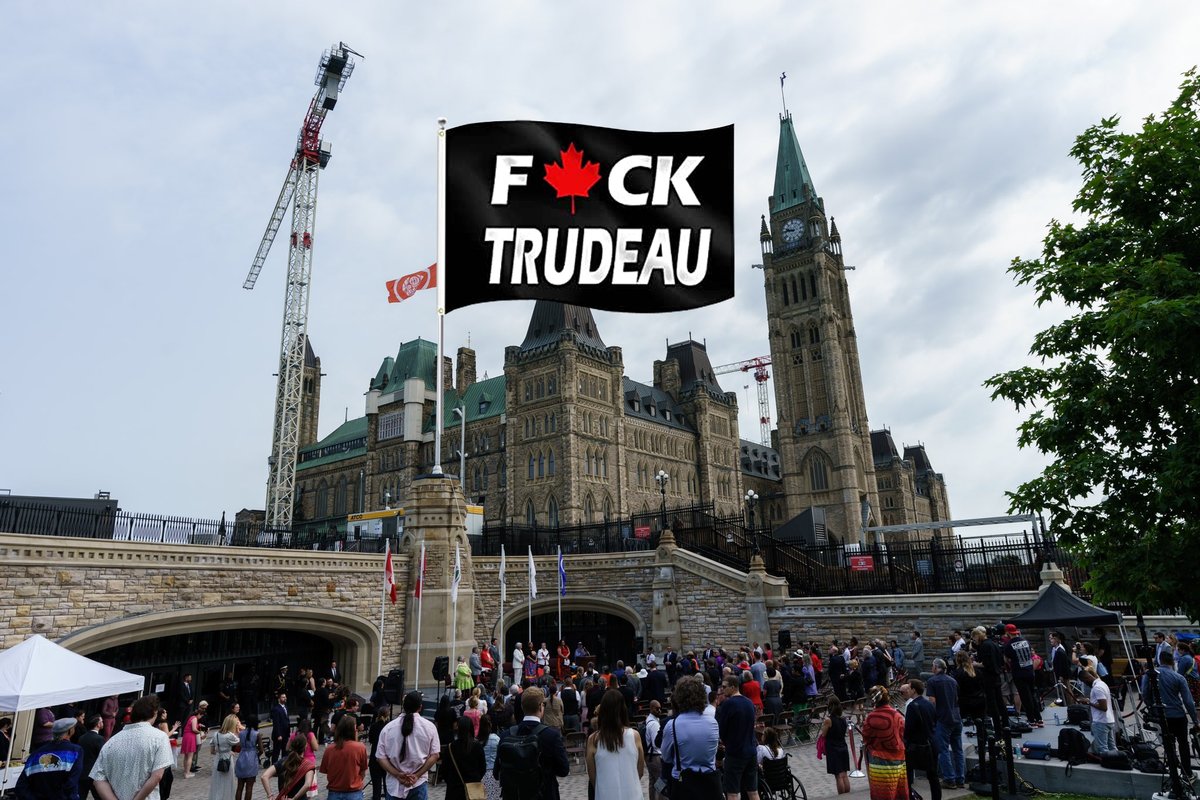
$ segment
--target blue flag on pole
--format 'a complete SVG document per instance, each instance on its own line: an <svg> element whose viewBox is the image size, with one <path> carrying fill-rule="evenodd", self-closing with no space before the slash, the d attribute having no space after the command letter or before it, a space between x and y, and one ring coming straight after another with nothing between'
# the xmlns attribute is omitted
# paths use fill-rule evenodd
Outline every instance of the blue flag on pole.
<svg viewBox="0 0 1200 800"><path fill-rule="evenodd" d="M564 564L564 559L560 546L558 549L558 568L560 588L560 596L566 596L566 585L567 577Z"/></svg>

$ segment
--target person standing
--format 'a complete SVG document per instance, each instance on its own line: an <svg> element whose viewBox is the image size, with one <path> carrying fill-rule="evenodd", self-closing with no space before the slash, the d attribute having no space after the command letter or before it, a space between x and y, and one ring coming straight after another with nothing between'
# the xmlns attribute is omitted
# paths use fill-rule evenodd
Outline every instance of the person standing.
<svg viewBox="0 0 1200 800"><path fill-rule="evenodd" d="M476 740L474 730L470 720L465 717L458 719L455 738L442 747L440 759L442 766L438 771L445 784L445 800L467 800L466 783L481 783L486 771L486 759L483 746Z"/></svg>
<svg viewBox="0 0 1200 800"><path fill-rule="evenodd" d="M540 800L559 800L558 778L569 776L570 764L561 733L543 723L545 708L545 696L540 688L530 687L521 694L520 703L523 719L501 736L492 776L500 782L504 797L516 797L513 793L521 789L522 779L531 775L524 764L514 763L515 747L506 747L506 739L521 737L536 737L541 790Z"/></svg>
<svg viewBox="0 0 1200 800"><path fill-rule="evenodd" d="M838 794L845 794L851 791L849 776L850 756L846 736L848 728L840 700L836 696L829 699L827 716L823 722L817 739L823 742L823 756L826 762L827 773L834 776Z"/></svg>
<svg viewBox="0 0 1200 800"><path fill-rule="evenodd" d="M291 727L290 718L287 707L287 694L282 692L277 694L275 705L271 706L270 715L272 726L272 742L271 761L276 762L283 754L291 734Z"/></svg>
<svg viewBox="0 0 1200 800"><path fill-rule="evenodd" d="M521 642L517 642L514 648L511 661L513 685L520 685L524 675L524 663L526 659Z"/></svg>
<svg viewBox="0 0 1200 800"><path fill-rule="evenodd" d="M473 680L476 686L482 682L483 665L480 653L480 650L477 646L472 648L471 652L468 658L468 664Z"/></svg>
<svg viewBox="0 0 1200 800"><path fill-rule="evenodd" d="M1009 638L1004 647L1003 652L1019 697L1021 709L1033 727L1042 727L1041 704L1034 691L1035 674L1032 647L1015 625L1010 623L1005 627Z"/></svg>
<svg viewBox="0 0 1200 800"><path fill-rule="evenodd" d="M980 671L984 686L986 706L997 736L1007 724L1007 704L1003 701L1002 690L1004 667L1004 658L1002 648L995 637L1004 634L1004 626L998 626L998 630L989 632L984 626L977 626L971 633L981 667Z"/></svg>
<svg viewBox="0 0 1200 800"><path fill-rule="evenodd" d="M461 693L468 693L475 685L475 680L470 667L466 662L463 656L459 655L456 660L456 665L454 675L454 686L457 691Z"/></svg>
<svg viewBox="0 0 1200 800"><path fill-rule="evenodd" d="M213 738L214 767L210 783L209 800L234 800L236 785L236 778L232 764L234 752L240 741L241 724L237 717L231 713L224 718L220 730Z"/></svg>
<svg viewBox="0 0 1200 800"><path fill-rule="evenodd" d="M327 800L363 800L364 779L369 767L369 758L365 745L358 741L355 719L345 715L336 726L333 743L324 750L318 772L327 775Z"/></svg>
<svg viewBox="0 0 1200 800"><path fill-rule="evenodd" d="M580 699L579 694L574 686L573 679L568 677L559 694L562 705L563 723L564 732L581 730Z"/></svg>
<svg viewBox="0 0 1200 800"><path fill-rule="evenodd" d="M178 713L177 720L184 724L188 718L193 715L196 705L196 696L191 673L185 673L183 677L177 693L178 697Z"/></svg>
<svg viewBox="0 0 1200 800"><path fill-rule="evenodd" d="M641 797L641 778L646 770L643 747L635 731L630 727L627 704L619 692L611 689L605 693L598 710L597 729L588 737L585 756L589 781L594 789L594 800L622 800Z"/></svg>
<svg viewBox="0 0 1200 800"><path fill-rule="evenodd" d="M32 750L26 760L16 785L15 793L18 800L80 800L79 783L83 776L84 752L82 747L69 741L76 727L76 720L72 716L53 721L51 728L51 740Z"/></svg>
<svg viewBox="0 0 1200 800"><path fill-rule="evenodd" d="M136 700L130 710L130 722L106 741L90 773L95 793L104 800L159 800L159 785L166 769L175 763L167 735L152 724L159 707L159 698L151 693Z"/></svg>
<svg viewBox="0 0 1200 800"><path fill-rule="evenodd" d="M662 774L661 747L661 739L660 734L662 730L661 711L661 704L657 701L650 701L645 724L645 733L643 745L649 788L649 800L658 800L659 793L656 786Z"/></svg>
<svg viewBox="0 0 1200 800"><path fill-rule="evenodd" d="M117 695L112 695L105 698L101 705L100 714L103 721L103 736L106 741L112 736L118 711L120 707Z"/></svg>
<svg viewBox="0 0 1200 800"><path fill-rule="evenodd" d="M941 784L938 773L938 760L935 745L936 713L934 707L925 696L925 683L917 678L908 681L912 697L905 714L904 739L906 766L906 778L909 786L914 786L914 770L924 770L931 787L931 800L941 800Z"/></svg>
<svg viewBox="0 0 1200 800"><path fill-rule="evenodd" d="M557 687L553 678L548 678L546 684L545 712L543 718L545 724L562 732L564 728L565 707L561 699L557 694Z"/></svg>
<svg viewBox="0 0 1200 800"><path fill-rule="evenodd" d="M909 665L909 671L915 676L919 676L924 668L925 655L924 650L924 644L920 632L914 630L911 634L911 644L907 656L906 661Z"/></svg>
<svg viewBox="0 0 1200 800"><path fill-rule="evenodd" d="M411 800L426 800L428 795L427 776L429 771L439 759L441 749L437 727L421 715L423 698L419 692L413 691L404 696L402 715L388 723L382 730L374 757L387 774L386 785L389 798L407 798Z"/></svg>
<svg viewBox="0 0 1200 800"><path fill-rule="evenodd" d="M755 731L757 708L751 700L741 694L741 687L754 682L751 678L748 682L744 672L742 682L731 676L722 681L723 700L717 708L716 715L721 740L725 748L725 756L722 774L722 787L728 800L737 800L743 793L751 800L758 800L757 757L757 741Z"/></svg>
<svg viewBox="0 0 1200 800"><path fill-rule="evenodd" d="M255 715L251 714L246 717L246 723L239 732L239 749L233 770L237 785L235 791L235 800L252 800L254 782L258 775L259 765L258 743L259 739L258 720Z"/></svg>
<svg viewBox="0 0 1200 800"><path fill-rule="evenodd" d="M79 783L79 789L78 793L81 800L86 800L90 794L98 799L94 792L90 775L91 770L97 759L105 741L103 733L103 718L99 715L92 715L88 720L87 729L79 739L77 743L81 748L83 753L83 767Z"/></svg>
<svg viewBox="0 0 1200 800"><path fill-rule="evenodd" d="M648 665L646 678L644 679L643 698L652 701L658 701L660 706L666 703L666 694L668 686L668 677L662 669Z"/></svg>
<svg viewBox="0 0 1200 800"><path fill-rule="evenodd" d="M862 725L862 740L868 759L868 774L871 800L909 800L909 790L906 771L904 737L904 719L890 703L889 691L883 685L871 688L869 699L873 709L865 718Z"/></svg>
<svg viewBox="0 0 1200 800"><path fill-rule="evenodd" d="M1100 755L1117 749L1113 727L1116 719L1112 705L1111 691L1105 682L1099 679L1098 673L1093 668L1089 667L1081 671L1080 678L1090 689L1087 705L1091 708L1091 727L1092 743L1089 752Z"/></svg>
<svg viewBox="0 0 1200 800"><path fill-rule="evenodd" d="M269 767L259 776L268 798L277 798L277 800L304 800L308 792L316 790L316 763L305 757L305 744L302 738L294 738L288 743L286 757L277 764ZM270 784L271 778L278 778L278 792L272 791Z"/></svg>
<svg viewBox="0 0 1200 800"><path fill-rule="evenodd" d="M835 643L830 647L827 668L831 685L837 698L844 703L848 698L846 682L848 667L845 657L842 652Z"/></svg>
<svg viewBox="0 0 1200 800"><path fill-rule="evenodd" d="M688 800L720 800L723 796L720 774L716 771L716 756L719 740L719 725L714 717L704 713L708 706L703 685L692 681L681 681L671 696L676 715L665 723L662 744L662 759L665 771L669 771L676 784L675 791Z"/></svg>
<svg viewBox="0 0 1200 800"><path fill-rule="evenodd" d="M766 665L766 670L761 688L762 692L763 714L777 715L783 712L784 708L783 695L784 682L781 674L775 667L773 660L767 660Z"/></svg>
<svg viewBox="0 0 1200 800"><path fill-rule="evenodd" d="M183 778L190 779L196 771L192 769L193 762L196 758L204 732L200 724L200 716L204 711L207 705L206 701L201 701L195 712L188 716L182 729L180 752L183 757Z"/></svg>
<svg viewBox="0 0 1200 800"><path fill-rule="evenodd" d="M962 718L959 710L957 682L946 674L946 665L944 659L936 658L932 665L933 673L926 684L926 696L934 704L935 718L935 731L934 744L939 760L939 770L943 788L961 788L965 786L965 755L962 744Z"/></svg>
<svg viewBox="0 0 1200 800"><path fill-rule="evenodd" d="M1070 700L1071 658L1064 645L1065 638L1060 631L1055 631L1050 634L1051 649L1047 659L1048 665L1055 677L1059 705L1066 705Z"/></svg>

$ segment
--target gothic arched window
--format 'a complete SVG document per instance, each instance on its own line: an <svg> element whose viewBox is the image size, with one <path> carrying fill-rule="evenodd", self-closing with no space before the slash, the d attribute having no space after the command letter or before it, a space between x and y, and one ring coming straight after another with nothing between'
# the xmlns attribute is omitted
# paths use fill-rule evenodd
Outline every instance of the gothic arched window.
<svg viewBox="0 0 1200 800"><path fill-rule="evenodd" d="M559 524L559 510L557 502L555 498L551 496L548 501L547 508L548 522L551 527L557 527Z"/></svg>
<svg viewBox="0 0 1200 800"><path fill-rule="evenodd" d="M810 464L810 477L811 489L814 491L822 491L829 489L828 478L828 467L824 458L819 455L814 455Z"/></svg>
<svg viewBox="0 0 1200 800"><path fill-rule="evenodd" d="M536 525L536 512L532 500L528 500L526 506L526 524L530 526Z"/></svg>
<svg viewBox="0 0 1200 800"><path fill-rule="evenodd" d="M531 453L529 458L528 467L528 479L532 481L535 477L535 456Z"/></svg>
<svg viewBox="0 0 1200 800"><path fill-rule="evenodd" d="M554 476L556 471L555 466L555 458L553 450L551 448L548 455L548 470L547 474L550 476Z"/></svg>

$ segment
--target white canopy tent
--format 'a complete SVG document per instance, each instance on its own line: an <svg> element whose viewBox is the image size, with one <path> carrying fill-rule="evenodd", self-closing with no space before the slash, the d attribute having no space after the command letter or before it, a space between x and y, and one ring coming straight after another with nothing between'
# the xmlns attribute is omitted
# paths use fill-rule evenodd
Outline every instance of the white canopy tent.
<svg viewBox="0 0 1200 800"><path fill-rule="evenodd" d="M0 712L17 712L131 692L141 693L144 687L144 677L107 666L61 647L40 635L33 635L21 643L0 653ZM9 784L9 769L6 761L0 786L0 793ZM17 743L17 732L14 728L13 743Z"/></svg>
<svg viewBox="0 0 1200 800"><path fill-rule="evenodd" d="M39 635L33 635L21 643L0 653L0 711L14 712L125 693L143 691L145 678L100 663L68 650Z"/></svg>

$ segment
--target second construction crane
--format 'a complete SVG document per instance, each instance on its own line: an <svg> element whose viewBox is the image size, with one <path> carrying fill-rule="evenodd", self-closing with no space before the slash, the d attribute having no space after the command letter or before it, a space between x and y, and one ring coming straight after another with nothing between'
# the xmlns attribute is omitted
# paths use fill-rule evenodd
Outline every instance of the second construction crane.
<svg viewBox="0 0 1200 800"><path fill-rule="evenodd" d="M760 442L764 445L770 446L770 410L767 383L770 377L768 369L772 362L770 356L763 356L716 367L713 371L716 375L727 374L738 372L752 372L757 385L757 393L760 416Z"/></svg>
<svg viewBox="0 0 1200 800"><path fill-rule="evenodd" d="M253 289L288 207L292 206L292 217L278 379L266 502L265 527L272 529L289 529L292 523L300 423L300 410L316 210L318 175L330 160L330 147L319 137L326 114L336 106L339 94L356 66L353 56L362 56L341 42L324 52L320 60L315 82L318 87L305 116L284 183L244 285L245 289Z"/></svg>

